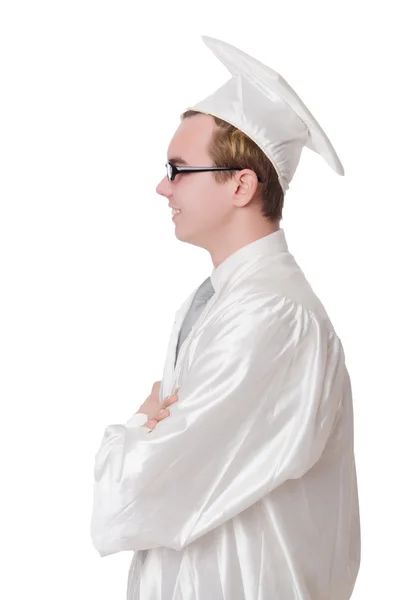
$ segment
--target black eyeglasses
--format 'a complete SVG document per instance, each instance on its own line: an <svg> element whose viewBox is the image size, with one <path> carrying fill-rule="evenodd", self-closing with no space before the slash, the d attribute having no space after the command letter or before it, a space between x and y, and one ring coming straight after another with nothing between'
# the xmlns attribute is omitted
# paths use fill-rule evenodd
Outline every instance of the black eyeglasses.
<svg viewBox="0 0 397 600"><path fill-rule="evenodd" d="M218 167L206 167L176 166L169 162L165 164L167 171L167 176L170 181L173 181L178 173L191 173L196 172L217 171L236 170L238 171L243 169L238 168ZM258 176L258 181L262 183L262 181Z"/></svg>

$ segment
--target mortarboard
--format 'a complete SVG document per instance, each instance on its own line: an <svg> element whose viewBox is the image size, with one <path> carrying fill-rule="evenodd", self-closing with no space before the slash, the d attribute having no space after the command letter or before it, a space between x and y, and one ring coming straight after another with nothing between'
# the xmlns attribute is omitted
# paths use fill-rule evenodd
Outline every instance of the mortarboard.
<svg viewBox="0 0 397 600"><path fill-rule="evenodd" d="M273 164L284 192L288 189L299 162L302 148L306 146L323 157L326 162L340 175L344 175L344 169L328 137L300 98L287 82L277 72L230 44L208 36L202 36L203 41L227 68L232 76L227 82L209 96L187 109L195 110L218 117L240 129L258 145Z"/></svg>

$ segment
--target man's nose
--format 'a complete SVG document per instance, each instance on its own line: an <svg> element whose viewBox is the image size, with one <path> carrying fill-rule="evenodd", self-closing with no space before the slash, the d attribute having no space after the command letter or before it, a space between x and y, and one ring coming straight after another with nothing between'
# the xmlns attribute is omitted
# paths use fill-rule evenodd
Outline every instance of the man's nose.
<svg viewBox="0 0 397 600"><path fill-rule="evenodd" d="M164 176L162 180L159 183L156 188L156 192L160 195L162 195L168 198L171 194L171 188L170 183L167 176Z"/></svg>

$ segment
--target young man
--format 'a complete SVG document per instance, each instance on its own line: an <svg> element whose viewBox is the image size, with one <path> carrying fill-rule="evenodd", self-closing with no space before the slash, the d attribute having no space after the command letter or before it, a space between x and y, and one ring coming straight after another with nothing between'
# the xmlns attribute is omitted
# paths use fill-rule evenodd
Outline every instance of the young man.
<svg viewBox="0 0 397 600"><path fill-rule="evenodd" d="M170 206L181 211L174 216L177 239L207 249L215 266L210 276L189 296L177 313L160 388L158 381L137 414L124 424L108 426L96 457L92 540L101 557L125 550L135 551L129 574L127 599L135 600L349 600L360 564L360 525L354 451L352 394L342 344L323 307L288 248L280 223L285 194L305 145L320 153L340 175L344 171L328 138L296 94L280 76L233 46L206 37L204 41L228 67L233 76L221 89L185 113L168 149L167 175L159 184L156 191L167 198Z"/></svg>

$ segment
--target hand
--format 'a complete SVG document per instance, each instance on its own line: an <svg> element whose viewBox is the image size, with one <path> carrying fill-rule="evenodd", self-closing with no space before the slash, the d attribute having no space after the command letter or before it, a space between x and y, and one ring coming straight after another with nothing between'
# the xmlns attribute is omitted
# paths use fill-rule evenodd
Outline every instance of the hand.
<svg viewBox="0 0 397 600"><path fill-rule="evenodd" d="M181 386L179 386L174 394L164 399L163 403L159 403L159 394L161 381L156 381L153 385L151 393L146 399L137 412L146 414L148 417L148 421L143 425L153 430L157 425L160 420L162 420L171 415L167 407L174 403L178 400L177 393Z"/></svg>
<svg viewBox="0 0 397 600"><path fill-rule="evenodd" d="M154 417L149 419L143 426L147 427L152 430L157 426L160 421L171 415L167 407L174 403L178 401L177 393L175 393L170 396L165 398L163 404L160 404L160 409Z"/></svg>

